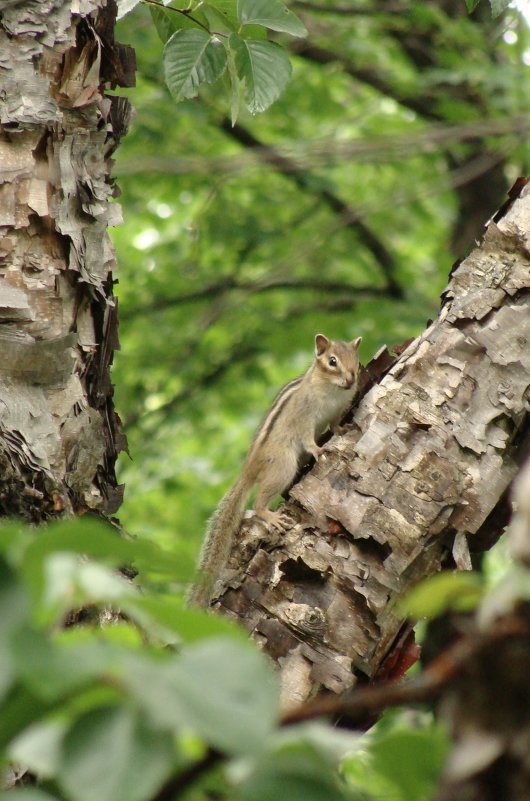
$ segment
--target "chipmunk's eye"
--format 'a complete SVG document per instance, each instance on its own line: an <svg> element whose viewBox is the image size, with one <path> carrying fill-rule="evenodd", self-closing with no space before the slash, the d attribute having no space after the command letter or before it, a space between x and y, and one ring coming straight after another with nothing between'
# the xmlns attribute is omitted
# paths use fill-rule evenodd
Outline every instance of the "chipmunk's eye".
<svg viewBox="0 0 530 801"><path fill-rule="evenodd" d="M330 367L334 367L333 368L337 366L337 360L335 356L331 356L329 359L328 363Z"/></svg>

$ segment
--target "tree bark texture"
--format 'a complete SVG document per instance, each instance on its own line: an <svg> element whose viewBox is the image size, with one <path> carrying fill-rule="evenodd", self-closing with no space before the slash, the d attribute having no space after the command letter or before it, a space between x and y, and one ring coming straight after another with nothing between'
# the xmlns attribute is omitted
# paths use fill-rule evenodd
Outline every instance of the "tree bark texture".
<svg viewBox="0 0 530 801"><path fill-rule="evenodd" d="M104 95L103 87L134 84L134 52L113 42L116 7L114 0L3 0L0 13L0 514L40 521L64 512L113 512L121 502L122 490L117 484L114 469L116 455L126 445L113 406L109 370L117 343L117 317L112 275L115 259L106 228L120 221L120 207L111 201L116 192L109 175L111 156L127 126L131 111L126 99Z"/></svg>
<svg viewBox="0 0 530 801"><path fill-rule="evenodd" d="M530 186L520 182L506 207L489 224L483 241L453 272L437 319L403 351L396 363L360 401L349 433L331 438L325 456L292 488L287 506L296 522L284 537L270 531L254 518L245 520L214 606L241 621L279 666L285 706L324 692L346 693L357 681L398 674L417 657L397 602L416 582L446 566L470 567L470 550L483 548L488 528L500 526L497 514L526 451L529 433L530 339Z"/></svg>

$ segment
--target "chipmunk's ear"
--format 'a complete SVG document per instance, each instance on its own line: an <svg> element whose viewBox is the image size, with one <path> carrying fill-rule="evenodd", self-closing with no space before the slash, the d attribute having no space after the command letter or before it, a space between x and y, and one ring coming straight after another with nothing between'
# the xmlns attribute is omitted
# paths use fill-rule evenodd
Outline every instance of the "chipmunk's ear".
<svg viewBox="0 0 530 801"><path fill-rule="evenodd" d="M350 342L350 346L354 349L356 350L359 348L360 344L362 341L362 337L360 336Z"/></svg>
<svg viewBox="0 0 530 801"><path fill-rule="evenodd" d="M315 337L315 352L317 356L323 355L322 354L330 344L330 340L326 336L318 333Z"/></svg>

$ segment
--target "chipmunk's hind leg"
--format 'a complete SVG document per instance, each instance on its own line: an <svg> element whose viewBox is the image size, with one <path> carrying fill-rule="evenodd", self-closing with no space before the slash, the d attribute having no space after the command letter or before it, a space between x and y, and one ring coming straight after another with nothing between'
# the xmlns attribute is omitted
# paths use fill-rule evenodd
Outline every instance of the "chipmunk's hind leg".
<svg viewBox="0 0 530 801"><path fill-rule="evenodd" d="M258 479L258 492L254 506L255 514L281 531L285 531L293 524L291 519L284 511L273 511L268 508L270 501L290 487L296 476L298 469L298 461L293 453L287 450L264 471L260 482Z"/></svg>

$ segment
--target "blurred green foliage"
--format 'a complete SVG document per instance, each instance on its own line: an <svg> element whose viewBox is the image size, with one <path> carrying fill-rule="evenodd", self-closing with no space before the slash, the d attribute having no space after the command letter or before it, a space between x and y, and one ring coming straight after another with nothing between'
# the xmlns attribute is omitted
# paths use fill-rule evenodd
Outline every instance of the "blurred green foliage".
<svg viewBox="0 0 530 801"><path fill-rule="evenodd" d="M146 801L168 798L202 801L212 797L256 801L368 801L378 799L381 786L393 797L427 801L443 763L449 742L442 728L433 725L429 715L415 713L416 722L393 710L367 736L338 730L326 722L315 721L287 726L281 724L277 678L268 660L236 625L220 617L182 607L170 592L173 556L143 539L125 540L109 526L89 518L54 524L46 531L25 528L17 523L3 523L0 534L0 784L3 789L17 780L26 785L0 792L0 801ZM118 570L124 564L142 569L133 583Z"/></svg>
<svg viewBox="0 0 530 801"><path fill-rule="evenodd" d="M363 335L362 356L367 361L384 342L391 346L419 333L436 311L453 260L467 252L488 216L504 201L506 188L528 167L527 129L529 41L526 23L515 9L493 21L487 4L481 4L470 18L462 1L377 3L366 0L339 15L333 2L292 2L290 6L310 31L305 42L272 34L289 51L295 74L282 96L266 113L253 117L243 112L235 128L230 124L230 95L222 80L201 90L199 99L174 104L163 80L162 45L147 8L141 4L117 24L117 39L135 47L138 61L138 86L126 91L136 110L130 132L115 155L125 223L112 232L118 255L122 352L115 359L116 404L128 434L132 459L121 458L121 478L127 486L120 518L131 531L148 535L193 563L206 521L227 485L236 477L253 430L281 385L309 366L316 331L344 340Z"/></svg>

